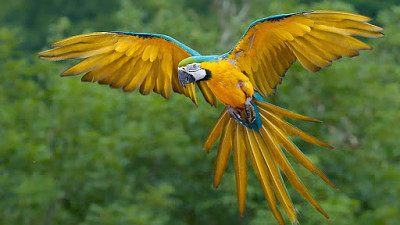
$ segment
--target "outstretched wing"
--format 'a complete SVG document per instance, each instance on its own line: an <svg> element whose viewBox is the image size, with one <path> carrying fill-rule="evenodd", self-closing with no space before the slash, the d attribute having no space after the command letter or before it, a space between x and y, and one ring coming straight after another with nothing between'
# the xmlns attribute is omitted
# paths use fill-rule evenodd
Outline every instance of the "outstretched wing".
<svg viewBox="0 0 400 225"><path fill-rule="evenodd" d="M190 84L185 88L180 84L177 75L178 64L181 60L191 56L200 55L199 53L185 45L168 36L158 34L111 32L98 32L87 34L79 35L61 40L52 44L53 49L47 51L41 52L39 57L44 60L55 61L79 58L83 58L83 60L62 73L61 76L70 76L85 73L81 81L97 82L101 84L107 84L114 88L121 88L125 91L134 91L139 89L142 94L147 95L153 91L160 94L165 98L169 98L171 93L171 85L174 92L180 93L192 99L193 102L197 104L194 84ZM211 92L203 87L201 89L206 99L211 105L216 105L216 100L209 97Z"/></svg>
<svg viewBox="0 0 400 225"><path fill-rule="evenodd" d="M235 47L229 52L225 56L246 74L252 83L259 92L265 95L274 95L277 84L279 84L286 71L296 59L308 70L314 72L331 65L332 61L344 57L352 57L358 55L359 50L372 49L369 45L351 36L356 36L374 38L382 37L382 28L369 24L371 18L356 14L344 12L332 11L308 11L304 12L274 16L258 20L251 24L247 31Z"/></svg>

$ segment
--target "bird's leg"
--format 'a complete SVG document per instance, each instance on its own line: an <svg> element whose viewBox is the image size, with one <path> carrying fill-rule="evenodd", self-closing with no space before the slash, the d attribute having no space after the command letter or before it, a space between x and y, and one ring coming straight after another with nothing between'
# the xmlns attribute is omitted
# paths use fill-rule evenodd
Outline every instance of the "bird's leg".
<svg viewBox="0 0 400 225"><path fill-rule="evenodd" d="M253 97L247 97L245 103L244 102L245 115L248 122L253 123L255 120L257 116L253 105L251 104L252 98Z"/></svg>
<svg viewBox="0 0 400 225"><path fill-rule="evenodd" d="M232 118L234 119L236 123L243 125L243 119L242 119L240 114L236 108L234 108L229 105L227 105L228 109L228 112L231 117Z"/></svg>

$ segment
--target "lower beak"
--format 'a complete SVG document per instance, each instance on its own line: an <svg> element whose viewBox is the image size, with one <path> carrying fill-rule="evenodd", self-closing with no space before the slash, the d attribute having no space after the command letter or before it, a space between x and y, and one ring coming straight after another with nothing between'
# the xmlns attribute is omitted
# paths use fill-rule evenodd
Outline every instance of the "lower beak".
<svg viewBox="0 0 400 225"><path fill-rule="evenodd" d="M187 88L186 87L186 84L191 83L193 83L195 80L195 78L190 74L182 70L179 70L178 74L178 78L183 87Z"/></svg>

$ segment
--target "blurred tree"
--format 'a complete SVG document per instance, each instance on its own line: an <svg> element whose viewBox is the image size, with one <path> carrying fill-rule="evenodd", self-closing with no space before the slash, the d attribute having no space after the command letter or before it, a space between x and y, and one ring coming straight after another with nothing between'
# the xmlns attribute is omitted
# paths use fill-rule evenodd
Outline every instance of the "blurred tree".
<svg viewBox="0 0 400 225"><path fill-rule="evenodd" d="M119 0L87 0L89 1L71 0L67 1L63 0L37 0L33 1L25 0L13 0L15 1L0 0L0 23L12 27L18 26L24 29L23 38L24 42L19 47L29 51L37 50L45 44L45 39L47 35L47 27L60 18L65 17L72 21L75 30L79 31L79 27L89 27L96 29L112 29L113 23L108 19L113 12L119 8Z"/></svg>
<svg viewBox="0 0 400 225"><path fill-rule="evenodd" d="M355 0L351 1L351 3L357 10L360 14L367 15L371 17L375 17L378 13L380 11L388 8L399 3L398 2L397 0L373 1L375 0ZM312 4L318 1L312 0L300 0L300 2L308 4ZM327 3L332 1L330 1L324 0L323 2Z"/></svg>
<svg viewBox="0 0 400 225"><path fill-rule="evenodd" d="M267 100L282 107L323 120L324 124L293 123L335 146L337 150L329 151L294 140L305 152L339 187L339 191L333 190L293 162L300 176L331 217L329 221L322 217L288 185L289 190L299 212L301 224L396 224L400 219L400 157L397 145L400 132L399 124L400 72L400 44L398 35L400 16L400 6L389 5L387 1L374 8L371 2L356 1L355 5L338 1L323 2L286 0L276 1L227 1L201 0L193 2L181 0L133 1L54 1L0 0L0 102L0 224L85 224L274 224L275 220L269 211L258 182L252 173L249 178L247 213L241 219L237 207L233 169L230 165L219 190L212 189L212 174L216 148L207 157L201 147L219 112L202 102L197 108L183 96L173 95L168 102L158 95L141 96L137 93L127 94L98 85L80 83L78 78L60 78L56 76L67 66L63 63L51 63L39 61L35 52L51 42L67 36L91 31L114 30L165 33L206 54L227 52L239 38L252 21L270 15L318 8L342 10L377 13L378 23L384 25L386 38L371 41L375 51L362 53L360 57L342 60L316 74L307 73L297 62L288 72L276 96Z"/></svg>

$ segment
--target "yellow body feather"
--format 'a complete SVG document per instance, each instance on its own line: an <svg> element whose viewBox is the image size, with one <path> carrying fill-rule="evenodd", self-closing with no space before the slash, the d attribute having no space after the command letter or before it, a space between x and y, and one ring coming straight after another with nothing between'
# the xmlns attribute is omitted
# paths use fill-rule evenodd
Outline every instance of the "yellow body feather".
<svg viewBox="0 0 400 225"><path fill-rule="evenodd" d="M210 71L212 75L211 79L204 81L212 92L216 97L219 101L225 105L229 105L235 108L243 108L247 96L253 97L254 88L250 81L248 77L238 70L236 68L234 65L225 60L221 60L217 62L202 62L201 67Z"/></svg>

